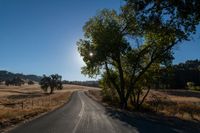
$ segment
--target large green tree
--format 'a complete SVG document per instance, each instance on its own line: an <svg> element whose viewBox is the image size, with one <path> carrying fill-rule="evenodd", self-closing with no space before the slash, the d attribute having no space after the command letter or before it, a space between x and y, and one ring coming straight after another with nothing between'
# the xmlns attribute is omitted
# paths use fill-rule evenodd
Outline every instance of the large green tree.
<svg viewBox="0 0 200 133"><path fill-rule="evenodd" d="M171 53L173 49L173 47L177 45L186 40L190 40L191 35L196 32L196 26L199 25L200 17L200 1L196 0L191 1L191 0L164 1L160 0L127 0L127 2L122 9L122 15L126 24L124 29L125 33L133 37L137 35L137 36L141 41L140 45L143 48L135 55L140 55L140 60L146 56L142 52L147 50L150 57L140 69L139 67L139 73L137 74L134 72L129 76L134 77L130 81L131 84L128 90L126 98L133 93L134 93L135 87L137 83L146 72L156 63L166 64L170 63L170 58L172 59ZM134 65L133 70L137 69ZM137 60L137 65L140 64Z"/></svg>
<svg viewBox="0 0 200 133"><path fill-rule="evenodd" d="M121 59L123 54L124 54L131 49L126 39L121 31L122 24L121 23L121 19L117 14L115 11L104 10L101 12L96 16L92 18L88 21L84 27L85 37L86 39L82 40L82 38L78 43L78 49L83 59L86 64L86 66L82 68L82 73L87 74L90 76L92 76L100 74L101 70L105 70L107 74L112 85L116 90L120 99L121 105L122 107L126 100L124 96L125 92L125 85L124 76ZM114 77L114 73L116 73L117 77Z"/></svg>
<svg viewBox="0 0 200 133"><path fill-rule="evenodd" d="M86 65L82 69L82 73L91 76L97 75L103 73L105 74L110 83L110 87L115 89L119 98L121 108L127 108L127 102L133 95L133 99L136 99L135 106L139 107L141 105L149 91L147 91L143 98L140 98L143 88L147 88L152 80L149 80L156 74L158 69L164 65L169 65L172 58L172 51L174 46L185 40L189 40L191 34L195 33L196 27L199 23L199 2L186 0L183 2L180 0L177 4L177 2L153 0L127 0L125 5L123 6L120 14L118 14L112 10L103 10L87 22L84 27L85 38L78 41L78 49Z"/></svg>

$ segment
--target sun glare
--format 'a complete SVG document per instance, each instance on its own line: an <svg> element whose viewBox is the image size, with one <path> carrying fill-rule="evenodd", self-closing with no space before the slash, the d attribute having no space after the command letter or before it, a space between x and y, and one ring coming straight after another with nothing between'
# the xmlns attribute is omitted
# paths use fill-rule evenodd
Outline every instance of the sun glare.
<svg viewBox="0 0 200 133"><path fill-rule="evenodd" d="M92 57L93 55L92 51L91 53L90 51L89 56Z"/></svg>

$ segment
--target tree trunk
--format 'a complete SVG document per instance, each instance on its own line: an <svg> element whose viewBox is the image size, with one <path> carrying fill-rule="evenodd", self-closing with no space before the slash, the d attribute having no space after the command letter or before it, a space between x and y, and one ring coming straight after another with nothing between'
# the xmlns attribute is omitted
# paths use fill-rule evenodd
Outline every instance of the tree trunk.
<svg viewBox="0 0 200 133"><path fill-rule="evenodd" d="M146 93L143 98L139 104L140 107L144 102L150 91L150 87L148 87L148 89Z"/></svg>
<svg viewBox="0 0 200 133"><path fill-rule="evenodd" d="M53 94L54 88L52 87L50 87L50 94Z"/></svg>
<svg viewBox="0 0 200 133"><path fill-rule="evenodd" d="M125 98L121 98L123 99L120 99L120 108L124 110L127 109L127 102Z"/></svg>
<svg viewBox="0 0 200 133"><path fill-rule="evenodd" d="M126 109L127 107L127 101L124 94L124 88L120 88L116 83L115 80L113 80L110 74L110 72L106 61L105 64L106 71L108 75L110 81L116 90L120 100L120 108L122 109Z"/></svg>
<svg viewBox="0 0 200 133"><path fill-rule="evenodd" d="M137 94L136 106L136 110L139 110L140 108L140 97L141 91L138 91Z"/></svg>
<svg viewBox="0 0 200 133"><path fill-rule="evenodd" d="M121 99L120 104L121 109L127 109L127 101L125 97L125 88L124 73L122 68L121 61L120 56L119 56L116 61L118 65L118 69L120 82L120 89L121 95L120 93L121 96L120 101Z"/></svg>
<svg viewBox="0 0 200 133"><path fill-rule="evenodd" d="M135 107L135 101L136 103L135 96L133 96L134 94L130 96L130 101L133 107L134 105Z"/></svg>

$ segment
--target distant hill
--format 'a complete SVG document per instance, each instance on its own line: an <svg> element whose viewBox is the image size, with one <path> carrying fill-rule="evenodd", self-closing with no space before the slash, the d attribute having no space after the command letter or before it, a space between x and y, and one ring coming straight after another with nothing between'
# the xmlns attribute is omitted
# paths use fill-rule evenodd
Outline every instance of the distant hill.
<svg viewBox="0 0 200 133"><path fill-rule="evenodd" d="M15 73L9 72L5 70L0 70L0 82L8 80L11 80L15 78L19 78L26 81L30 80L32 81L39 82L42 78L42 76L32 75L25 75L21 73ZM64 84L69 84L80 85L93 87L97 87L99 86L98 83L99 85L98 81L68 81L64 80L63 83Z"/></svg>
<svg viewBox="0 0 200 133"><path fill-rule="evenodd" d="M31 80L37 82L39 82L40 81L42 77L41 76L33 75L26 75L19 73L14 73L3 70L0 70L0 81L11 80L14 78L18 77L24 80Z"/></svg>
<svg viewBox="0 0 200 133"><path fill-rule="evenodd" d="M66 84L79 85L92 87L99 87L99 81L68 81L64 80L63 83L64 84Z"/></svg>

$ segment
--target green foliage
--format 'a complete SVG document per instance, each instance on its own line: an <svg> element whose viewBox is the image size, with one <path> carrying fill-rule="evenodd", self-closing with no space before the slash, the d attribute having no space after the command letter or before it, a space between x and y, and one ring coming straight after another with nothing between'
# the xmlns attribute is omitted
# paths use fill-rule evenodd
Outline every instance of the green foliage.
<svg viewBox="0 0 200 133"><path fill-rule="evenodd" d="M141 32L142 31L160 32L156 30L161 29L160 25L174 29L176 33L176 38L178 38L182 40L188 39L191 34L195 33L196 29L196 27L199 23L200 19L200 4L199 0L176 0L174 1L170 0L166 1L158 0L150 0L146 1L142 0L125 0L127 1L126 5L123 8L123 12L129 22L128 17L134 15L136 21L140 22L140 26L138 26L142 28Z"/></svg>
<svg viewBox="0 0 200 133"><path fill-rule="evenodd" d="M194 86L196 85L192 82L187 82L187 88L190 90L200 91L200 86Z"/></svg>
<svg viewBox="0 0 200 133"><path fill-rule="evenodd" d="M40 82L41 89L45 92L47 92L50 85L50 77L48 77L45 75L43 75L43 77Z"/></svg>
<svg viewBox="0 0 200 133"><path fill-rule="evenodd" d="M175 75L174 73L174 75L173 79L177 80L176 81L174 85L175 88L177 88L177 86L181 86L179 87L184 88L187 82L189 81L194 82L195 85L200 86L200 71L199 69L200 65L200 61L196 60L189 60L184 63L179 63L181 64L176 65L173 67Z"/></svg>
<svg viewBox="0 0 200 133"><path fill-rule="evenodd" d="M50 94L52 94L54 90L61 90L63 88L62 83L62 77L60 75L56 74L53 74L49 76L49 77L45 75L43 77L40 82L41 89L46 92L48 91L49 88L50 90Z"/></svg>
<svg viewBox="0 0 200 133"><path fill-rule="evenodd" d="M127 102L133 95L133 103L138 109L148 94L151 84L156 81L159 71L162 66L170 66L173 58L173 53L172 51L173 47L184 40L188 40L195 31L196 27L199 23L199 2L196 0L194 2L188 1L185 3L179 1L180 7L176 2L166 1L160 1L154 0L150 1L136 0L127 0L125 5L123 6L120 15L116 11L104 9L88 21L83 28L84 32L84 39L80 39L77 43L79 52L83 59L86 65L82 69L82 73L91 77L101 74L103 74L102 85L103 83L103 91L106 97L113 97L109 94L116 93L119 100L120 106L123 109L127 107ZM147 89L146 93L143 98L140 98L145 89ZM184 10L192 7L194 10L185 11Z"/></svg>
<svg viewBox="0 0 200 133"><path fill-rule="evenodd" d="M192 82L187 82L187 85L188 89L192 89L193 88L195 84Z"/></svg>
<svg viewBox="0 0 200 133"><path fill-rule="evenodd" d="M200 91L200 86L195 86L194 85L193 90L198 91Z"/></svg>
<svg viewBox="0 0 200 133"><path fill-rule="evenodd" d="M102 91L101 91L103 96L103 100L107 102L108 102L108 101L113 103L117 103L119 102L119 98L115 89L110 82L109 79L108 75L105 73L103 75L102 73L102 78L99 82L101 89L102 87ZM113 72L112 75L113 77L117 78L117 74L116 76Z"/></svg>
<svg viewBox="0 0 200 133"><path fill-rule="evenodd" d="M189 81L193 82L196 86L200 86L200 61L198 60L188 60L188 61L174 65L171 65L163 66L158 70L157 75L154 74L155 79L152 84L152 88L157 89L185 89L188 81Z"/></svg>
<svg viewBox="0 0 200 133"><path fill-rule="evenodd" d="M91 77L100 74L100 71L105 63L105 62L110 63L112 63L113 58L115 61L118 57L119 59L119 54L126 51L128 47L128 45L120 30L120 19L117 15L115 11L103 10L94 17L92 18L85 24L84 28L85 36L85 40L82 39L78 42L77 43L79 52L83 58L83 59L86 64L86 66L82 68L82 73L90 76ZM94 53L92 57L91 58L90 53Z"/></svg>

